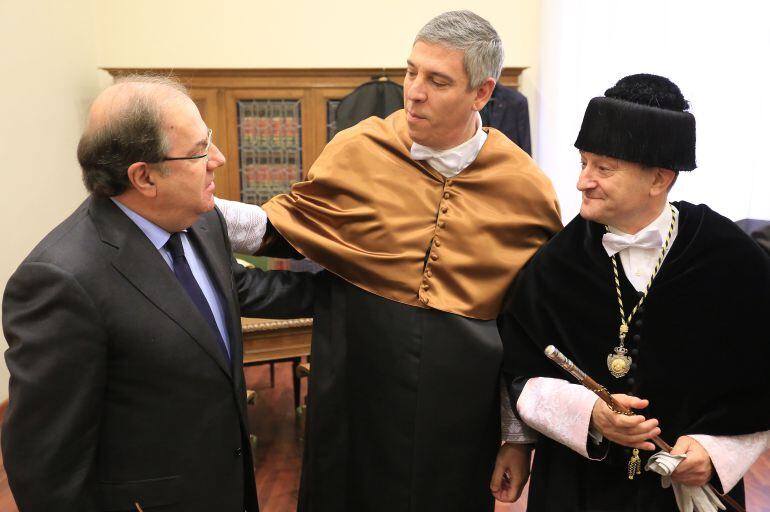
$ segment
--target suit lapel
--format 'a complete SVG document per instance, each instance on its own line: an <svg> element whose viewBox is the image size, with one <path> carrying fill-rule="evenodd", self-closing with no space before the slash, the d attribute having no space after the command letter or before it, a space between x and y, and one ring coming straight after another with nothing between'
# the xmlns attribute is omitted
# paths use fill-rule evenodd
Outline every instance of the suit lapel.
<svg viewBox="0 0 770 512"><path fill-rule="evenodd" d="M223 254L224 239L221 244L216 243L218 236L215 227L210 225L211 217L217 214L213 213L204 216L194 225L188 231L216 286L220 297L225 307L225 312L230 343L232 361L240 361L242 357L241 344L241 329L237 298L233 289L232 274L230 263L231 254Z"/></svg>
<svg viewBox="0 0 770 512"><path fill-rule="evenodd" d="M188 235L204 263L224 305L226 326L229 336L232 365L234 369L242 364L243 356L243 347L238 298L233 285L231 262L232 255L224 251L224 233L218 227L217 213L211 212L201 217L199 221L188 230ZM245 396L245 383L242 371L233 371L233 387L241 396ZM244 400L238 400L242 428L248 432L248 427L246 422L247 414Z"/></svg>
<svg viewBox="0 0 770 512"><path fill-rule="evenodd" d="M93 220L98 229L103 242L118 249L111 264L152 303L163 312L192 338L221 368L231 378L231 370L210 328L190 299L158 251L140 229L108 199L93 198L90 209Z"/></svg>

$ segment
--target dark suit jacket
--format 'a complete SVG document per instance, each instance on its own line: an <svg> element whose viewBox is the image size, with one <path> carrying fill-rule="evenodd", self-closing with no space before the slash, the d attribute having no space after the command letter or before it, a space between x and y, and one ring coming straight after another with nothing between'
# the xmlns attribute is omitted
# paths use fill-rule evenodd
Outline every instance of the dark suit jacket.
<svg viewBox="0 0 770 512"><path fill-rule="evenodd" d="M258 508L247 431L240 316L288 317L312 315L311 275L245 269L233 261L224 221L217 209L206 214L187 232L202 258L225 306L232 351L233 367L225 359L210 328L145 234L109 200L89 198L34 249L8 282L3 302L3 328L10 347L5 356L11 374L9 403L2 432L3 456L10 486L21 512L135 510L134 501L146 511L256 512Z"/></svg>
<svg viewBox="0 0 770 512"><path fill-rule="evenodd" d="M770 222L768 224L752 232L751 235L770 256Z"/></svg>
<svg viewBox="0 0 770 512"><path fill-rule="evenodd" d="M517 90L497 84L489 101L481 112L483 125L496 128L506 135L513 142L526 152L531 155L531 138L527 98Z"/></svg>

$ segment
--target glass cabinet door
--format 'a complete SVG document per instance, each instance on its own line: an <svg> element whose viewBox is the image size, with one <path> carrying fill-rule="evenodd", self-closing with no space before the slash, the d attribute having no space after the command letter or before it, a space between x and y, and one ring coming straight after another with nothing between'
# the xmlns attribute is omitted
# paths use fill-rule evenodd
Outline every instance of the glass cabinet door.
<svg viewBox="0 0 770 512"><path fill-rule="evenodd" d="M288 192L292 184L302 179L302 137L301 104L300 100L255 100L243 99L237 101L238 148L241 201L260 205L276 195Z"/></svg>

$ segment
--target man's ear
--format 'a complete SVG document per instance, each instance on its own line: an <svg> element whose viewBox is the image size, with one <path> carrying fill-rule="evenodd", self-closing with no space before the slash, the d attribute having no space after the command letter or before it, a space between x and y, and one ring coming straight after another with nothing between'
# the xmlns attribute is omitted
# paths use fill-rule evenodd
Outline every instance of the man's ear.
<svg viewBox="0 0 770 512"><path fill-rule="evenodd" d="M153 169L151 165L144 162L136 162L127 168L127 176L131 184L132 188L144 196L149 197L154 197L157 193L157 188L152 175Z"/></svg>
<svg viewBox="0 0 770 512"><path fill-rule="evenodd" d="M476 95L474 101L473 108L475 111L479 111L483 109L483 108L489 100L495 87L496 83L494 79L488 76L483 83L476 89Z"/></svg>
<svg viewBox="0 0 770 512"><path fill-rule="evenodd" d="M654 178L651 190L651 195L656 196L667 193L673 185L678 174L673 170L657 167L654 170Z"/></svg>

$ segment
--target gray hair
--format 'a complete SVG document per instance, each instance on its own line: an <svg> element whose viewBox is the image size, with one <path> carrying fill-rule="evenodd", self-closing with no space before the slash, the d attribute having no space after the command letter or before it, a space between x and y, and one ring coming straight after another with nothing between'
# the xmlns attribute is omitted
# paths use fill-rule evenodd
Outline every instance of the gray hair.
<svg viewBox="0 0 770 512"><path fill-rule="evenodd" d="M115 86L128 86L124 100L106 120L97 124L89 122L78 144L77 155L82 171L82 176L85 187L93 196L108 197L119 195L131 187L127 173L128 167L137 162L158 163L165 157L168 148L168 144L162 125L162 112L158 88L168 88L179 93L187 95L187 89L176 80L165 76L143 75L129 75L115 80ZM161 165L161 173L165 174L168 170Z"/></svg>
<svg viewBox="0 0 770 512"><path fill-rule="evenodd" d="M502 42L498 34L488 21L472 12L467 10L445 12L432 19L420 30L415 39L415 44L419 41L444 46L451 49L464 51L464 67L469 79L469 88L473 89L478 87L490 76L497 82L500 76L504 59L504 52Z"/></svg>

